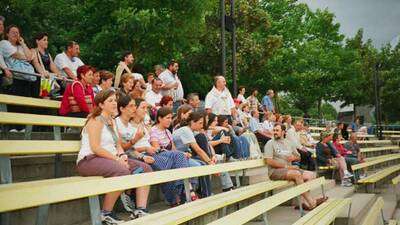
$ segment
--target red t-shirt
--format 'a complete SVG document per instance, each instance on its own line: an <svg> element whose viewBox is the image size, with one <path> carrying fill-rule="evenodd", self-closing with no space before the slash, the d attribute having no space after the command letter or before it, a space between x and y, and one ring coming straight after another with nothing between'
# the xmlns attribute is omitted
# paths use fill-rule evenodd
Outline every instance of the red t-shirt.
<svg viewBox="0 0 400 225"><path fill-rule="evenodd" d="M59 114L64 116L68 114L71 110L68 97L73 96L74 96L75 99L81 111L84 112L90 113L90 109L87 104L85 100L85 96L89 95L92 100L93 106L94 104L94 93L91 85L84 85L79 81L74 81L74 83L72 83L68 84L65 91L62 99L61 106L59 110ZM72 91L72 87L73 85L73 89ZM80 82L78 83L75 82Z"/></svg>

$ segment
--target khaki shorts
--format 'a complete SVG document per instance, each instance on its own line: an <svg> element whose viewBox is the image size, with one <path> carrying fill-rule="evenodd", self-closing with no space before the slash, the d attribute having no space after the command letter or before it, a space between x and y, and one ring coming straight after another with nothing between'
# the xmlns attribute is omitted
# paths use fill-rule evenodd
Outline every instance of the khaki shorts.
<svg viewBox="0 0 400 225"><path fill-rule="evenodd" d="M273 180L286 180L286 177L289 170L286 168L280 168L278 169L274 169L270 175L270 179ZM304 173L304 170L299 169L298 171L302 174Z"/></svg>

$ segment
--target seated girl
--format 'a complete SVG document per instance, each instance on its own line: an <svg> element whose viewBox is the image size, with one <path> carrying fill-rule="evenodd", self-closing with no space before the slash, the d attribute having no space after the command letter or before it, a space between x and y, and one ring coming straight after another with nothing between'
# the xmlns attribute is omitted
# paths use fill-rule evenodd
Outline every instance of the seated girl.
<svg viewBox="0 0 400 225"><path fill-rule="evenodd" d="M136 173L138 170L146 172L152 171L151 167L145 164L134 160L128 159L121 146L121 140L117 130L113 116L117 114L117 105L115 92L112 90L106 90L101 92L96 96L95 101L97 106L89 117L86 124L83 129L82 133L81 148L78 155L76 170L82 176L96 176L111 177L128 175ZM105 195L103 202L103 208L101 212L101 220L106 224L116 224L124 222L113 213L113 208L117 199L120 195L122 191L116 191ZM134 218L147 215L147 202L150 186L136 188L136 208L130 218Z"/></svg>
<svg viewBox="0 0 400 225"><path fill-rule="evenodd" d="M123 120L131 119L132 128L129 128L130 133L125 132L127 142L123 145L124 149L130 151L130 156L146 162L155 170L163 170L189 167L189 163L186 155L181 152L173 150L173 146L170 147L157 143L153 136L153 141L151 144L150 128L144 123L144 119L147 113L147 103L142 99L135 99L134 101L137 108L130 110L123 106L127 103L127 99L123 105L122 101L119 108L121 112L120 118L122 123ZM179 205L185 201L183 180L175 181L166 183L161 186L161 189L168 203L173 206ZM195 193L192 191L192 200L196 199ZM160 115L164 115L161 111Z"/></svg>

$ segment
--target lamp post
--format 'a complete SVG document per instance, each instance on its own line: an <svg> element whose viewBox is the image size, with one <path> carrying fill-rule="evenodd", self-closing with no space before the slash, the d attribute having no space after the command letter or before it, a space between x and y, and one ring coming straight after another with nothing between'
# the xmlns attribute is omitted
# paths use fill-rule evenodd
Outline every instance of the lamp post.
<svg viewBox="0 0 400 225"><path fill-rule="evenodd" d="M376 125L377 129L376 133L379 139L381 140L383 139L382 128L382 124L381 118L382 120L381 113L380 94L380 86L379 71L381 67L381 64L378 62L375 67L374 80L374 86L375 106L375 111Z"/></svg>
<svg viewBox="0 0 400 225"><path fill-rule="evenodd" d="M221 14L221 75L225 77L226 75L226 65L225 63L226 59L226 55L225 36L225 4L224 0L220 0Z"/></svg>

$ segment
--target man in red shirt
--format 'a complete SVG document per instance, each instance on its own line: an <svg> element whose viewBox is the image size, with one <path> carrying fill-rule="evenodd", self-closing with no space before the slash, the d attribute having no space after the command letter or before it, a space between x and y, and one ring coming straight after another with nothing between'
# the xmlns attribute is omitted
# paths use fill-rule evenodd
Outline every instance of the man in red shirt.
<svg viewBox="0 0 400 225"><path fill-rule="evenodd" d="M93 72L90 66L86 65L82 65L77 70L77 79L72 84L68 84L64 93L59 112L60 115L65 116L86 118L93 108L94 104L94 93L92 88L93 76Z"/></svg>

